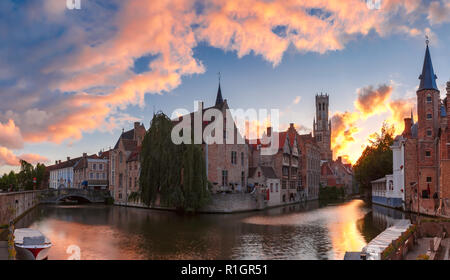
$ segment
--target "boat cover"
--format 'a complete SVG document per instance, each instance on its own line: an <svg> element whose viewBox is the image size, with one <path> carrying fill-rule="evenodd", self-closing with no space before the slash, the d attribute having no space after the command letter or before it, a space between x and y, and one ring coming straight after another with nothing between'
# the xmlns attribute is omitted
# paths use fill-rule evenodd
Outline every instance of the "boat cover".
<svg viewBox="0 0 450 280"><path fill-rule="evenodd" d="M14 232L14 241L16 244L29 245L37 245L51 243L49 239L44 236L40 231L34 229L26 228L22 228L20 229L16 229Z"/></svg>
<svg viewBox="0 0 450 280"><path fill-rule="evenodd" d="M410 220L403 219L397 221L394 225L388 228L376 237L365 246L362 250L363 253L366 253L367 257L367 260L381 260L381 254L392 242L400 237L402 233L406 231L411 225Z"/></svg>

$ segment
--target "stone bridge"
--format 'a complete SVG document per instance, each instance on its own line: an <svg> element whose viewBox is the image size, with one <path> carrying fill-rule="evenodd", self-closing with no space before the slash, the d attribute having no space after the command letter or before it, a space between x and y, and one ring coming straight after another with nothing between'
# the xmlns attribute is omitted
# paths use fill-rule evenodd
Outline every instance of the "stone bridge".
<svg viewBox="0 0 450 280"><path fill-rule="evenodd" d="M71 188L66 188L62 189L50 189L46 190L41 193L41 198L40 203L57 203L66 199L70 200L74 200L86 202L97 203L104 203L107 198L111 196L109 190L91 190Z"/></svg>

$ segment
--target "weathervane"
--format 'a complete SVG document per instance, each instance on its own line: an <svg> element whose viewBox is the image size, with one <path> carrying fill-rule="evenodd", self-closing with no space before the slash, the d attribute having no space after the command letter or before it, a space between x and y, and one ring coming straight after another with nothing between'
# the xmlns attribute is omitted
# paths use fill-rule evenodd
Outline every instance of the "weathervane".
<svg viewBox="0 0 450 280"><path fill-rule="evenodd" d="M427 35L425 35L426 41L426 45L430 44L429 43L429 36Z"/></svg>
<svg viewBox="0 0 450 280"><path fill-rule="evenodd" d="M221 72L220 71L217 73L219 82L220 84L221 78Z"/></svg>

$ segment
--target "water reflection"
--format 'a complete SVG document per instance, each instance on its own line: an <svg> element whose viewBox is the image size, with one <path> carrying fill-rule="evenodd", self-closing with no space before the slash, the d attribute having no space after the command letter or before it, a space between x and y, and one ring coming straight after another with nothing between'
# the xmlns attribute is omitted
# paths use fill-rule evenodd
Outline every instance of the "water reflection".
<svg viewBox="0 0 450 280"><path fill-rule="evenodd" d="M70 245L80 246L82 259L342 259L345 252L361 250L373 237L381 231L383 226L381 213L386 211L368 207L359 199L350 202L333 206L319 207L317 202L295 205L258 212L228 215L180 215L170 212L113 206L91 205L62 206L42 205L29 212L16 227L30 227L39 229L52 240L54 246L50 252L50 259L66 259L70 256L65 252ZM393 214L388 211L386 220Z"/></svg>

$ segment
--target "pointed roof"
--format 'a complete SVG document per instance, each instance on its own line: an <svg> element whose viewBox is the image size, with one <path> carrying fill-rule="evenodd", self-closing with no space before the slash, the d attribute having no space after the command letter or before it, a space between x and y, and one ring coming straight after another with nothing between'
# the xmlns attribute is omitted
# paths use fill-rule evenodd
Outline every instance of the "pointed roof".
<svg viewBox="0 0 450 280"><path fill-rule="evenodd" d="M419 77L420 81L420 85L418 91L426 89L431 89L438 90L436 83L437 76L435 75L433 67L429 49L428 45L427 43L426 49L423 67L422 73Z"/></svg>
<svg viewBox="0 0 450 280"><path fill-rule="evenodd" d="M219 81L219 85L217 95L215 104L216 106L220 105L224 102L222 96L220 83Z"/></svg>

